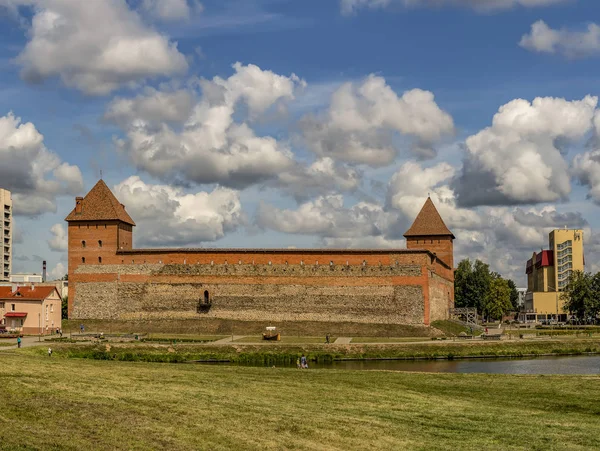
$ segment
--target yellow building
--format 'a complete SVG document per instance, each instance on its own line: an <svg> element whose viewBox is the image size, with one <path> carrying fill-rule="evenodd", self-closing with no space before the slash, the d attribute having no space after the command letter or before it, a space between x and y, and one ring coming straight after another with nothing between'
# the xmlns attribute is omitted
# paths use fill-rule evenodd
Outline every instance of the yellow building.
<svg viewBox="0 0 600 451"><path fill-rule="evenodd" d="M538 253L534 252L531 259L527 261L526 269L527 279L527 291L523 308L518 318L524 322L532 322L552 320L561 321L566 321L568 312L563 311L564 302L561 298L560 292L564 291L574 270L584 271L583 231L579 229L557 229L550 232L549 237L549 250L543 250Z"/></svg>

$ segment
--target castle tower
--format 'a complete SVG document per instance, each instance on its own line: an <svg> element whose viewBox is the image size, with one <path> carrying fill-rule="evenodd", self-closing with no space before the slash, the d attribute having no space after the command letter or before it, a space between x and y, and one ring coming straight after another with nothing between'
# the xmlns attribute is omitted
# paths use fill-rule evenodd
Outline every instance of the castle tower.
<svg viewBox="0 0 600 451"><path fill-rule="evenodd" d="M83 197L75 197L75 207L65 219L68 223L68 264L69 286L69 316L71 311L77 283L76 269L83 264L90 265L113 264L122 263L116 254L118 250L130 250L132 246L133 230L134 222L125 210L124 205L119 202L102 179Z"/></svg>
<svg viewBox="0 0 600 451"><path fill-rule="evenodd" d="M428 198L410 228L404 235L407 242L407 249L426 249L437 255L437 257L453 269L453 241L455 237L447 227L430 198Z"/></svg>

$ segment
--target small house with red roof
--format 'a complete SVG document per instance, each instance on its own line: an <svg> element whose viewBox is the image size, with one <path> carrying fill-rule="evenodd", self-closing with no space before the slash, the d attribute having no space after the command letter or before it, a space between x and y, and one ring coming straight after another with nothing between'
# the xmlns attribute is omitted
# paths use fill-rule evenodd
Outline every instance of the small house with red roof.
<svg viewBox="0 0 600 451"><path fill-rule="evenodd" d="M13 283L12 286L0 286L0 322L6 330L18 332L25 334L48 334L61 327L61 297L55 286L42 286L33 284L22 286Z"/></svg>

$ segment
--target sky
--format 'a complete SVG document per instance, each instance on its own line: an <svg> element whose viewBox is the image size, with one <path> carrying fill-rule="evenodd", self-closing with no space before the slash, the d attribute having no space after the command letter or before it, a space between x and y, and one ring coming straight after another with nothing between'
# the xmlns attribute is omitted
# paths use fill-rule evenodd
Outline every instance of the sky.
<svg viewBox="0 0 600 451"><path fill-rule="evenodd" d="M134 247L268 247L405 248L405 232L429 195L455 237L455 260L479 258L523 287L525 263L532 253L548 246L548 231L563 227L583 229L587 271L600 271L600 108L598 104L600 57L600 24L600 3L592 0L43 0L0 0L0 187L12 191L15 216L13 272L41 272L41 260L47 260L51 277L62 277L67 271L66 217L74 206L74 197L85 195L102 176L136 222Z"/></svg>

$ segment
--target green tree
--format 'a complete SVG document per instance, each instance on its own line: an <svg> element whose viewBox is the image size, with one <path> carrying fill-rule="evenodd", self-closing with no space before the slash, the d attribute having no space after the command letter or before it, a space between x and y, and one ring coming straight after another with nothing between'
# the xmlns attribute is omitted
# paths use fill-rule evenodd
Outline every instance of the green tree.
<svg viewBox="0 0 600 451"><path fill-rule="evenodd" d="M515 312L519 310L519 301L518 303L519 297L518 292L515 284L513 280L509 279L507 281L510 291L510 300L512 307L512 311L516 311Z"/></svg>
<svg viewBox="0 0 600 451"><path fill-rule="evenodd" d="M510 293L511 291L507 280L500 277L497 277L492 279L485 297L483 310L489 318L496 319L501 319L503 315L512 309L512 305L510 299Z"/></svg>
<svg viewBox="0 0 600 451"><path fill-rule="evenodd" d="M68 296L66 296L62 298L61 309L61 313L62 319L68 319Z"/></svg>
<svg viewBox="0 0 600 451"><path fill-rule="evenodd" d="M472 296L473 298L473 291L471 286L472 278L472 265L469 259L463 259L458 265L454 275L455 277L454 285L455 293L455 303L456 307L469 307L473 306Z"/></svg>
<svg viewBox="0 0 600 451"><path fill-rule="evenodd" d="M476 260L473 266L472 282L474 294L475 305L472 305L477 308L479 313L483 313L485 308L486 298L490 289L490 285L492 280L492 276L489 269L489 265L479 260Z"/></svg>
<svg viewBox="0 0 600 451"><path fill-rule="evenodd" d="M584 319L591 314L595 301L594 296L595 286L598 286L597 281L595 282L596 277L582 271L574 271L570 277L568 285L562 293L561 298L564 302L564 310L576 315L580 319Z"/></svg>

